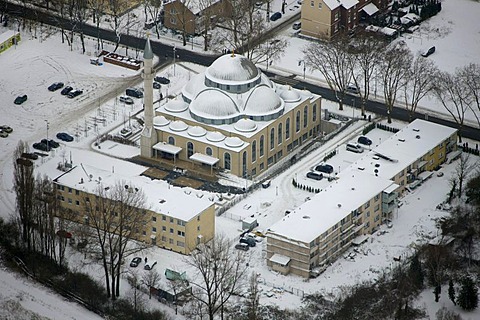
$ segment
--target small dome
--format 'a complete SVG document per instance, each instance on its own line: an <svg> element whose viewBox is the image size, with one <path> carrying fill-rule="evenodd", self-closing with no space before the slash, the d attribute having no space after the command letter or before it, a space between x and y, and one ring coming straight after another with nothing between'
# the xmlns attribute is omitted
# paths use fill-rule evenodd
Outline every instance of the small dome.
<svg viewBox="0 0 480 320"><path fill-rule="evenodd" d="M191 102L190 107L190 111L194 114L201 117L206 118L214 118L218 119L231 118L239 113L238 109L235 103L230 96L217 89L209 88L200 92L195 99Z"/></svg>
<svg viewBox="0 0 480 320"><path fill-rule="evenodd" d="M203 127L197 126L192 126L191 128L190 126L187 132L190 136L196 137L200 137L205 135L207 131Z"/></svg>
<svg viewBox="0 0 480 320"><path fill-rule="evenodd" d="M165 104L164 109L165 107L165 110L170 112L177 113L182 112L188 109L188 104L183 101L183 100L175 98L174 100L171 100Z"/></svg>
<svg viewBox="0 0 480 320"><path fill-rule="evenodd" d="M167 125L171 122L163 116L155 116L153 119L153 125L156 127L162 127Z"/></svg>
<svg viewBox="0 0 480 320"><path fill-rule="evenodd" d="M299 93L295 90L290 87L289 86L288 90L285 90L280 93L280 97L286 102L289 103L293 102L297 102L301 100L301 97Z"/></svg>
<svg viewBox="0 0 480 320"><path fill-rule="evenodd" d="M212 131L214 132L208 132L206 136L206 139L212 142L219 142L224 140L225 138L225 136L221 133L217 131Z"/></svg>
<svg viewBox="0 0 480 320"><path fill-rule="evenodd" d="M234 128L238 131L243 132L251 132L256 130L257 129L257 125L253 120L246 118L242 118L244 119L241 119L234 124Z"/></svg>
<svg viewBox="0 0 480 320"><path fill-rule="evenodd" d="M255 79L261 75L258 69L250 60L243 56L238 54L226 54L214 61L211 66L207 68L205 73L206 77L215 82L222 83L225 81L232 82L230 81L248 82Z"/></svg>
<svg viewBox="0 0 480 320"><path fill-rule="evenodd" d="M226 146L234 148L239 147L241 147L244 143L244 141L237 137L227 137L224 142Z"/></svg>
<svg viewBox="0 0 480 320"><path fill-rule="evenodd" d="M282 107L282 102L276 93L272 89L265 85L260 85L253 89L249 96L245 105L245 113L248 115L265 115L270 114L276 111Z"/></svg>
<svg viewBox="0 0 480 320"><path fill-rule="evenodd" d="M178 120L176 121L171 122L169 127L172 131L176 131L178 132L187 130L188 126L185 122Z"/></svg>

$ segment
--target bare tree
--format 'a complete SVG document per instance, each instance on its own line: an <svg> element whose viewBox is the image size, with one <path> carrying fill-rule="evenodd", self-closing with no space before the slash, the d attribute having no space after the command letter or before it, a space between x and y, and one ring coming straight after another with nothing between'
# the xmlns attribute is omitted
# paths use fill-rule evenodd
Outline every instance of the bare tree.
<svg viewBox="0 0 480 320"><path fill-rule="evenodd" d="M194 268L196 274L191 278L196 279L191 283L192 287L192 298L206 307L209 319L213 320L218 311L223 312L223 307L233 294L237 293L241 287L247 266L245 260L243 251L231 252L232 248L232 243L224 236L215 236L209 243L199 245L197 249L192 252L190 258L186 260L187 264Z"/></svg>
<svg viewBox="0 0 480 320"><path fill-rule="evenodd" d="M161 278L160 274L155 270L150 270L149 272L145 273L142 277L142 283L145 284L149 291L149 299L151 299L151 289L152 287L155 288L157 287Z"/></svg>
<svg viewBox="0 0 480 320"><path fill-rule="evenodd" d="M135 312L143 311L145 308L146 302L143 297L143 293L140 289L140 287L143 282L143 278L142 276L142 280L139 275L136 271L131 271L133 272L130 272L127 278L128 283L130 284L131 288L128 293L127 300L133 305Z"/></svg>
<svg viewBox="0 0 480 320"><path fill-rule="evenodd" d="M465 78L463 73L461 70L457 69L454 75L447 72L438 72L435 77L434 81L433 92L435 96L457 124L460 131L463 127L466 113L473 101L473 97L465 82ZM458 134L460 144L462 142L462 138L460 132Z"/></svg>
<svg viewBox="0 0 480 320"><path fill-rule="evenodd" d="M469 105L469 107L473 113L480 128L480 65L471 63L461 68L459 73L465 82L465 86L469 93L470 97L472 101Z"/></svg>
<svg viewBox="0 0 480 320"><path fill-rule="evenodd" d="M249 290L246 303L247 303L248 313L248 319L251 320L255 320L259 319L258 313L260 304L259 305L260 291L258 286L259 278L259 274L255 272L252 272L249 282Z"/></svg>
<svg viewBox="0 0 480 320"><path fill-rule="evenodd" d="M380 38L367 35L360 35L362 36L355 37L350 47L350 50L353 55L353 60L352 77L356 87L360 89L358 93L362 101L361 110L363 116L365 113L365 105L369 98L371 85L374 78L374 74L377 70L377 66L381 60L381 57L385 50L386 46L386 42Z"/></svg>
<svg viewBox="0 0 480 320"><path fill-rule="evenodd" d="M144 249L146 245L136 241L132 241L132 239L139 236L143 231L146 226L147 216L146 210L144 210L146 204L145 195L143 191L122 181L112 186L106 186L101 183L95 191L95 195L86 195L83 200L89 224L93 227L96 241L95 244L100 250L105 276L107 295L114 300L120 295L119 285L122 263L128 256Z"/></svg>
<svg viewBox="0 0 480 320"><path fill-rule="evenodd" d="M209 43L211 35L209 31L211 30L212 26L212 20L214 13L210 8L217 0L198 0L198 6L201 14L199 18L198 24L202 26L202 36L204 39L204 51L207 51L209 47Z"/></svg>
<svg viewBox="0 0 480 320"><path fill-rule="evenodd" d="M157 38L160 38L159 28L158 25L158 21L160 20L160 16L162 8L162 0L145 0L143 1L145 12L145 19L147 19L147 14L150 18L152 22L153 21L155 27L155 31L157 35Z"/></svg>
<svg viewBox="0 0 480 320"><path fill-rule="evenodd" d="M95 25L97 32L97 50L100 50L101 46L100 44L102 43L102 49L103 47L103 41L100 37L100 25L102 17L103 17L106 6L105 7L106 2L103 0L88 0L88 6L92 13L93 22Z"/></svg>
<svg viewBox="0 0 480 320"><path fill-rule="evenodd" d="M403 88L406 109L408 110L409 120L412 120L417 107L420 100L428 94L432 89L434 78L434 76L438 71L433 61L418 55L413 61L408 70L405 80Z"/></svg>
<svg viewBox="0 0 480 320"><path fill-rule="evenodd" d="M412 55L407 46L405 45L397 43L387 49L380 64L379 74L382 84L385 103L387 110L387 118L388 123L392 123L391 114L393 110L393 107L396 101L399 90L404 84L412 58Z"/></svg>
<svg viewBox="0 0 480 320"><path fill-rule="evenodd" d="M330 43L322 42L316 42L309 45L303 50L304 56L303 63L311 69L319 71L323 76L329 87L334 92L339 105L339 110L343 110L343 106L346 93L346 89L352 78L353 59L351 54L347 51L348 41L345 37L339 37Z"/></svg>
<svg viewBox="0 0 480 320"><path fill-rule="evenodd" d="M457 195L458 198L461 198L463 194L463 186L467 178L471 173L474 169L478 167L478 162L470 158L470 154L466 153L462 153L462 154L455 168L454 174L454 178L458 182Z"/></svg>

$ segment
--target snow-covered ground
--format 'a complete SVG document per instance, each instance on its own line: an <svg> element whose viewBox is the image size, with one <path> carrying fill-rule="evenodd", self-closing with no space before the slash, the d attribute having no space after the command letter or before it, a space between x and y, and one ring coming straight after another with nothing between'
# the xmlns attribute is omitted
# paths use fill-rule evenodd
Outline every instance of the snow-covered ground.
<svg viewBox="0 0 480 320"><path fill-rule="evenodd" d="M92 144L98 135L105 132L117 133L123 126L135 125L135 118L128 122L128 115L141 116L142 100L137 100L133 106L125 106L115 99L128 86L142 87L139 73L111 65L96 66L90 65L88 56L79 54L79 49L75 47L73 51L54 34L42 39L36 39L24 31L19 45L0 54L0 124L9 124L15 131L7 138L0 140L0 215L6 219L14 212L15 202L12 187L12 152L20 139L32 143L46 137L48 128L49 139L61 130L77 135L76 141L69 144L63 143L60 149L36 161L36 165L55 164L62 158L81 152L94 157L99 152L116 157L129 157L137 153L139 149L108 142L92 150ZM308 281L294 276L282 276L269 271L266 266L264 242L247 253L250 259L249 270L261 273L262 304L273 303L285 308L295 308L301 305L300 295L316 292L335 293L340 286L353 284L363 280L374 279L381 269L392 267L394 257L408 254L418 239L436 235L433 219L447 213L435 210L436 205L443 201L449 188L448 180L453 172L455 163L442 168L443 177L435 176L402 200L404 204L398 211L392 228L371 236L368 243L363 244L353 261L341 258L319 277ZM323 145L273 180L270 188L254 191L216 220L216 229L236 241L241 229L239 218L253 215L258 219L261 228L266 229L281 218L286 210L295 208L313 194L292 187L292 178L319 188L324 182L308 181L304 174L331 151L337 149L340 153L329 161L338 172L354 161L357 155L346 152L340 145L361 133L364 123L358 122L335 139ZM434 43L438 50L432 57L440 68L451 71L469 62L477 62L480 51L480 25L475 22L480 9L480 3L468 0L445 0L441 13L427 22L432 33L419 38L415 35L404 39L415 52ZM71 303L61 304L63 299L37 286L38 293L24 287L25 280L3 270L0 274L1 300L4 306L14 296L26 310L32 310L42 316L55 319L65 318L80 319L86 311ZM158 72L172 79L171 85L161 88L163 95L178 93L194 72L202 71L205 67L181 63ZM271 67L302 77L303 69L297 65L301 50L307 41L292 37L285 56ZM185 257L168 251L155 249L145 254L158 262L157 269L161 274L167 268L189 271L184 262ZM49 92L46 87L56 81L61 81L86 91L79 98L69 99L56 92ZM433 294L426 292L419 303L426 305L432 318L439 305L433 302ZM376 145L389 135L386 131L374 130L368 134ZM21 107L13 104L14 97L24 93L28 94L28 100ZM479 319L480 313L462 313L464 319ZM323 100L322 106L336 112L336 104ZM99 281L102 277L97 267L87 268ZM422 100L422 106L436 108L435 101ZM320 75L307 73L307 79L320 82ZM354 110L345 108L344 116L356 115ZM60 309L58 318L51 314L56 307ZM72 252L72 262L81 260ZM447 307L460 311L443 299ZM163 306L152 299L151 304L157 307ZM437 28L448 32L434 32ZM405 124L395 123L399 128ZM296 291L296 295L287 291Z"/></svg>

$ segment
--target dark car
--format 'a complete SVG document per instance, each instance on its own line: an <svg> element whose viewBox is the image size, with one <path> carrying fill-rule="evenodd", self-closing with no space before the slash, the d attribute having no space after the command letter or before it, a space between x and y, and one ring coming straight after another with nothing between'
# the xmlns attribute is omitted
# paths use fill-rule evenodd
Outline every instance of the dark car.
<svg viewBox="0 0 480 320"><path fill-rule="evenodd" d="M153 88L156 89L160 89L161 88L161 84L158 82L153 82Z"/></svg>
<svg viewBox="0 0 480 320"><path fill-rule="evenodd" d="M308 178L316 180L321 180L323 179L323 175L322 173L312 172L308 172L306 176Z"/></svg>
<svg viewBox="0 0 480 320"><path fill-rule="evenodd" d="M68 96L68 98L72 99L78 96L84 92L81 90L72 90L74 91L70 91L67 96Z"/></svg>
<svg viewBox="0 0 480 320"><path fill-rule="evenodd" d="M256 245L256 241L252 238L245 237L241 238L239 242L242 243L244 243L251 247L255 247Z"/></svg>
<svg viewBox="0 0 480 320"><path fill-rule="evenodd" d="M360 136L357 141L357 142L361 144L370 146L372 144L372 140L367 137L363 136Z"/></svg>
<svg viewBox="0 0 480 320"><path fill-rule="evenodd" d="M69 86L66 86L66 87L62 89L61 94L62 95L68 95L69 92L73 90L73 87Z"/></svg>
<svg viewBox="0 0 480 320"><path fill-rule="evenodd" d="M43 143L53 148L57 148L61 145L59 143L52 139L46 140L48 139L43 139L42 138L41 143Z"/></svg>
<svg viewBox="0 0 480 320"><path fill-rule="evenodd" d="M141 257L134 257L131 262L130 265L130 267L136 267L141 263L142 259Z"/></svg>
<svg viewBox="0 0 480 320"><path fill-rule="evenodd" d="M359 94L359 90L357 86L353 84L349 85L347 85L346 90L348 92L352 94Z"/></svg>
<svg viewBox="0 0 480 320"><path fill-rule="evenodd" d="M129 96L137 98L142 98L143 96L143 92L141 90L134 88L130 88L126 89L126 95Z"/></svg>
<svg viewBox="0 0 480 320"><path fill-rule="evenodd" d="M33 153L22 153L21 157L22 156L24 158L32 160L37 160L39 156L37 154Z"/></svg>
<svg viewBox="0 0 480 320"><path fill-rule="evenodd" d="M28 97L26 96L28 95L24 95L16 97L16 99L14 101L15 104L20 105L26 101Z"/></svg>
<svg viewBox="0 0 480 320"><path fill-rule="evenodd" d="M145 264L144 269L147 270L152 270L157 263L156 261L152 262L149 262Z"/></svg>
<svg viewBox="0 0 480 320"><path fill-rule="evenodd" d="M315 167L315 171L317 171L329 174L332 173L333 173L334 169L332 165L326 164L320 164Z"/></svg>
<svg viewBox="0 0 480 320"><path fill-rule="evenodd" d="M169 84L170 82L170 80L168 78L160 76L156 76L154 79L155 82L159 82L161 84Z"/></svg>
<svg viewBox="0 0 480 320"><path fill-rule="evenodd" d="M57 90L63 87L64 85L64 83L62 82L56 82L52 84L48 87L49 92L50 91L52 91L52 92Z"/></svg>
<svg viewBox="0 0 480 320"><path fill-rule="evenodd" d="M10 127L6 125L2 125L1 127L0 125L0 129L5 132L8 133L12 133L13 131L14 130Z"/></svg>
<svg viewBox="0 0 480 320"><path fill-rule="evenodd" d="M239 243L235 245L235 249L243 250L244 251L248 251L249 249L249 245L245 243Z"/></svg>
<svg viewBox="0 0 480 320"><path fill-rule="evenodd" d="M68 142L71 142L75 139L72 136L66 133L62 132L58 133L57 132L56 138L57 136L57 139Z"/></svg>
<svg viewBox="0 0 480 320"><path fill-rule="evenodd" d="M431 47L420 55L424 56L422 57L427 57L435 52L435 48L436 50L435 46L433 46Z"/></svg>
<svg viewBox="0 0 480 320"><path fill-rule="evenodd" d="M41 143L35 143L33 144L33 148L43 151L46 151L47 152L51 150L51 147L46 145L46 144L39 142Z"/></svg>
<svg viewBox="0 0 480 320"><path fill-rule="evenodd" d="M279 12L275 12L270 18L271 21L275 21L281 18L282 16L283 15Z"/></svg>

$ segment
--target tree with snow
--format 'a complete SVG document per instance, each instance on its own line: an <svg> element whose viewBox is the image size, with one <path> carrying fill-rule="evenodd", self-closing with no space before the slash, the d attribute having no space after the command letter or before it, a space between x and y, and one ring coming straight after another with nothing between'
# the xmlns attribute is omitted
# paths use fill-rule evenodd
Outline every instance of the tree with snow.
<svg viewBox="0 0 480 320"><path fill-rule="evenodd" d="M458 295L457 302L460 307L465 310L473 310L477 308L478 304L478 289L476 285L470 277L466 276L461 281L461 287Z"/></svg>

